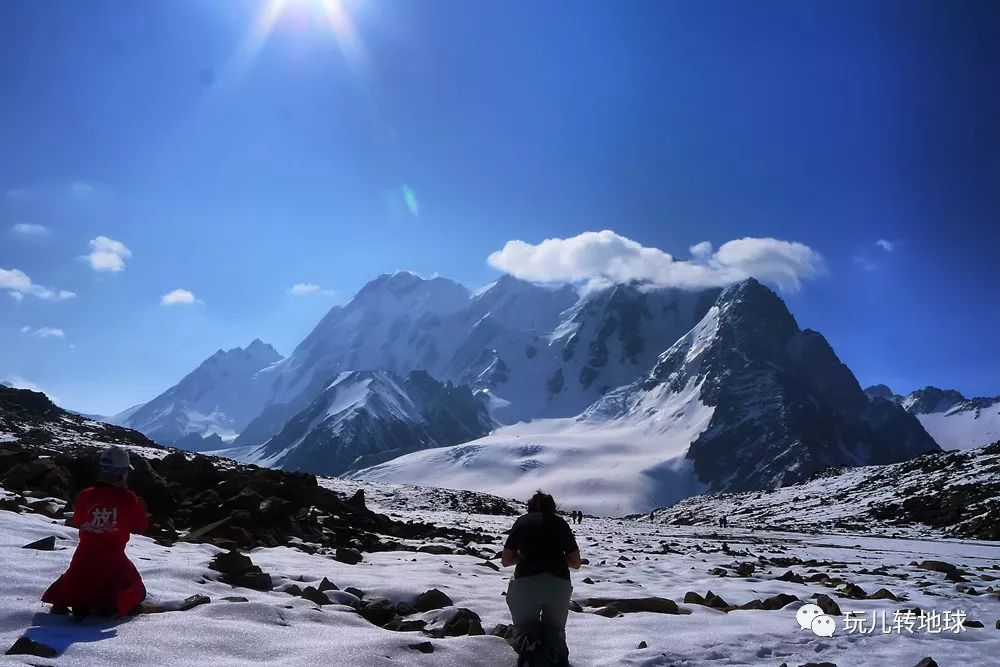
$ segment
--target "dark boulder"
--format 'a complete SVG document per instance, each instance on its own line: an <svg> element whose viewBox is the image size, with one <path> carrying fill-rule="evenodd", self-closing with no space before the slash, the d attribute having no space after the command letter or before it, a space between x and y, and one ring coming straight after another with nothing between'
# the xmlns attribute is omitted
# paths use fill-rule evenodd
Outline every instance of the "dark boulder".
<svg viewBox="0 0 1000 667"><path fill-rule="evenodd" d="M418 611L424 612L451 606L454 604L451 598L446 594L438 589L434 588L427 591L419 595L416 599L414 606Z"/></svg>
<svg viewBox="0 0 1000 667"><path fill-rule="evenodd" d="M478 614L466 608L459 608L455 614L446 622L443 628L444 636L481 635L485 634L481 624L481 620Z"/></svg>
<svg viewBox="0 0 1000 667"><path fill-rule="evenodd" d="M51 647L41 643L32 640L26 637L21 637L4 653L7 655L30 655L45 658L53 658L58 655L57 651Z"/></svg>
<svg viewBox="0 0 1000 667"><path fill-rule="evenodd" d="M55 536L50 536L22 546L22 548L44 551L53 551L55 548Z"/></svg>

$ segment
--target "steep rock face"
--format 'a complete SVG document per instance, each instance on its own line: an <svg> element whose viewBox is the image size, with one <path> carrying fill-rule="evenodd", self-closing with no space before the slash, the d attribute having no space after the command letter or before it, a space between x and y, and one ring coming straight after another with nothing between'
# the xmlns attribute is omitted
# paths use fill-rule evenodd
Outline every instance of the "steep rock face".
<svg viewBox="0 0 1000 667"><path fill-rule="evenodd" d="M507 276L474 293L445 278L425 279L403 272L380 277L364 287L348 304L334 308L287 359L261 373L255 381L268 385L270 396L260 416L248 425L236 442L240 446L259 445L278 432L291 417L305 408L337 373L355 370L386 370L399 374L421 369L438 378L467 385L484 396L495 419L505 424L534 418L573 416L612 388L629 382L649 371L659 353L700 320L720 290L693 292L636 285L619 285L580 296L573 288L540 286Z"/></svg>
<svg viewBox="0 0 1000 667"><path fill-rule="evenodd" d="M827 466L878 464L901 461L938 448L916 420L889 400L869 401L849 369L841 363L825 339L814 331L800 329L780 298L752 278L724 291L701 323L663 354L649 377L592 408L590 414L609 411L619 419L634 420L652 417L650 398L674 395L697 388L700 403L715 408L708 426L691 445L686 457L694 463L698 478L716 492L774 487L798 481Z"/></svg>
<svg viewBox="0 0 1000 667"><path fill-rule="evenodd" d="M944 448L965 450L985 446L1000 439L1000 397L981 397L969 399L956 390L942 389L929 386L912 392L904 397L894 394L886 385L878 385L865 390L869 397L886 395L916 417L939 445Z"/></svg>
<svg viewBox="0 0 1000 667"><path fill-rule="evenodd" d="M338 474L356 468L375 464L413 451L450 445L478 438L489 432L494 426L483 403L466 387L438 382L422 371L415 371L402 378L388 371L352 371L338 374L303 411L289 419L281 431L247 456L248 460L288 470L301 470L321 474Z"/></svg>
<svg viewBox="0 0 1000 667"><path fill-rule="evenodd" d="M258 372L283 358L272 346L256 339L245 348L236 347L227 351L219 350L207 359L178 383L147 403L129 409L111 418L110 422L138 430L157 441L166 444L175 444L191 434L202 436L215 434L226 440L231 440L262 410L267 394L253 381Z"/></svg>

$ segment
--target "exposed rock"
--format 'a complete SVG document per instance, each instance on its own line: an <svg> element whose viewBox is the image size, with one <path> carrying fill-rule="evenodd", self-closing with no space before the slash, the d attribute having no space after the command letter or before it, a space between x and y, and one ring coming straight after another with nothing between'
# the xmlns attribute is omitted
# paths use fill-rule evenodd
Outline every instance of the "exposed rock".
<svg viewBox="0 0 1000 667"><path fill-rule="evenodd" d="M790 604L799 601L798 597L786 594L779 594L774 596L769 597L762 600L762 605L765 610L776 610L781 609Z"/></svg>
<svg viewBox="0 0 1000 667"><path fill-rule="evenodd" d="M334 584L328 578L324 577L320 583L318 587L319 592L325 592L332 590L336 591L340 589Z"/></svg>
<svg viewBox="0 0 1000 667"><path fill-rule="evenodd" d="M420 553L424 553L436 555L450 555L454 554L454 549L445 545L437 544L430 544L421 546L416 550Z"/></svg>
<svg viewBox="0 0 1000 667"><path fill-rule="evenodd" d="M434 588L427 591L419 595L416 599L414 605L417 610L423 612L450 606L454 604L451 598L446 594L438 589Z"/></svg>
<svg viewBox="0 0 1000 667"><path fill-rule="evenodd" d="M819 594L815 596L816 604L822 609L824 614L832 616L839 616L843 614L838 604L832 598L825 594Z"/></svg>
<svg viewBox="0 0 1000 667"><path fill-rule="evenodd" d="M881 599L887 599L899 602L900 598L885 588L882 588L877 591L869 596L868 595L868 599L876 600Z"/></svg>
<svg viewBox="0 0 1000 667"><path fill-rule="evenodd" d="M937 662L933 658L929 657L925 657L917 663L914 667L939 667Z"/></svg>
<svg viewBox="0 0 1000 667"><path fill-rule="evenodd" d="M976 620L963 620L963 626L967 628L985 628L983 622Z"/></svg>
<svg viewBox="0 0 1000 667"><path fill-rule="evenodd" d="M805 584L803 577L789 570L776 579L783 581L800 584Z"/></svg>
<svg viewBox="0 0 1000 667"><path fill-rule="evenodd" d="M58 654L56 650L44 644L32 640L26 637L20 637L5 653L5 655L30 655L45 658L55 658Z"/></svg>
<svg viewBox="0 0 1000 667"><path fill-rule="evenodd" d="M931 560L927 560L919 563L918 567L922 569L943 573L949 573L958 569L955 565L943 561Z"/></svg>
<svg viewBox="0 0 1000 667"><path fill-rule="evenodd" d="M327 595L316 588L311 586L309 586L302 590L301 595L302 598L310 601L320 606L331 605L331 601Z"/></svg>
<svg viewBox="0 0 1000 667"><path fill-rule="evenodd" d="M474 612L466 608L459 608L455 614L444 625L443 632L445 636L476 635L484 635L485 633L482 627L480 617Z"/></svg>
<svg viewBox="0 0 1000 667"><path fill-rule="evenodd" d="M434 648L433 644L429 641L422 642L408 645L408 648L427 654L434 652Z"/></svg>
<svg viewBox="0 0 1000 667"><path fill-rule="evenodd" d="M217 554L209 564L209 568L223 574L222 581L230 585L264 591L270 591L273 587L271 576L261 571L259 567L253 564L250 558L235 551L231 551Z"/></svg>
<svg viewBox="0 0 1000 667"><path fill-rule="evenodd" d="M623 599L611 598L592 598L584 600L583 605L589 607L601 607L600 611L594 612L599 615L612 617L622 613L628 613L645 612L665 614L679 614L678 605L672 600L659 597L648 597L646 598L627 598Z"/></svg>
<svg viewBox="0 0 1000 667"><path fill-rule="evenodd" d="M232 603L245 603L249 602L248 598L241 596L228 596L226 597L220 598L224 601Z"/></svg>
<svg viewBox="0 0 1000 667"><path fill-rule="evenodd" d="M647 642L643 640L636 646L637 650L645 649L649 647L648 646Z"/></svg>
<svg viewBox="0 0 1000 667"><path fill-rule="evenodd" d="M854 599L868 599L868 595L866 591L859 586L853 583L847 583L842 589L844 596Z"/></svg>
<svg viewBox="0 0 1000 667"><path fill-rule="evenodd" d="M50 536L22 546L25 549L31 549L43 551L53 551L55 548L55 536Z"/></svg>
<svg viewBox="0 0 1000 667"><path fill-rule="evenodd" d="M197 594L190 596L183 601L179 607L179 611L188 611L194 608L202 605L211 603L211 599L207 596L202 594Z"/></svg>
<svg viewBox="0 0 1000 667"><path fill-rule="evenodd" d="M753 575L756 569L754 564L747 562L742 562L737 564L736 571L737 576L744 577L749 577Z"/></svg>
<svg viewBox="0 0 1000 667"><path fill-rule="evenodd" d="M360 615L371 623L378 626L383 626L396 617L396 610L395 606L391 601L384 599L375 599L364 604L358 611Z"/></svg>
<svg viewBox="0 0 1000 667"><path fill-rule="evenodd" d="M359 488L350 499L346 501L348 505L363 510L367 509L365 502L365 495L364 490Z"/></svg>
<svg viewBox="0 0 1000 667"><path fill-rule="evenodd" d="M348 593L356 597L360 600L366 596L366 592L363 591L355 587L348 587L344 589L344 592Z"/></svg>
<svg viewBox="0 0 1000 667"><path fill-rule="evenodd" d="M357 550L352 548L341 547L336 550L335 555L336 560L347 564L354 565L362 561L364 556Z"/></svg>

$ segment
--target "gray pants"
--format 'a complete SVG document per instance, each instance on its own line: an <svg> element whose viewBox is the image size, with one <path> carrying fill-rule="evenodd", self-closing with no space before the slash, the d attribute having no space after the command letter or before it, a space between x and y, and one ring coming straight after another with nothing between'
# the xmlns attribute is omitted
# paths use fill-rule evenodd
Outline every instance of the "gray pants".
<svg viewBox="0 0 1000 667"><path fill-rule="evenodd" d="M568 655L565 632L571 594L573 589L570 581L546 573L510 580L506 599L517 635L529 633L540 634L544 639L544 646L555 651L558 656L564 661Z"/></svg>

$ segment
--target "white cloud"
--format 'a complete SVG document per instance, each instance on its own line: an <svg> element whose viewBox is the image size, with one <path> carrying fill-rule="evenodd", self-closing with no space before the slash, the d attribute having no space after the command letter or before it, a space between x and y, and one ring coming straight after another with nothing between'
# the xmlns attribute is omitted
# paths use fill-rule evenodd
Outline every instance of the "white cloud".
<svg viewBox="0 0 1000 667"><path fill-rule="evenodd" d="M131 257L132 253L123 243L105 236L99 236L89 242L91 251L86 257L92 268L98 271L106 271L119 272L125 269L125 260Z"/></svg>
<svg viewBox="0 0 1000 667"><path fill-rule="evenodd" d="M880 239L875 242L875 245L881 248L885 251L891 253L895 250L897 243L893 242L884 239Z"/></svg>
<svg viewBox="0 0 1000 667"><path fill-rule="evenodd" d="M598 232L586 232L567 239L553 238L534 245L518 240L508 241L501 250L491 254L487 260L491 266L523 279L541 282L620 282L639 281L664 286L691 288L728 285L752 276L775 285L784 290L795 291L801 288L802 281L820 275L824 270L823 258L814 250L804 244L769 238L744 238L730 241L715 250L709 242L698 243L689 249L692 255L691 260L679 260L659 249L645 246L608 230Z"/></svg>
<svg viewBox="0 0 1000 667"><path fill-rule="evenodd" d="M318 294L324 296L332 296L336 295L336 291L332 289L325 289L314 283L304 282L295 284L287 291L291 294L297 296L303 296L313 294Z"/></svg>
<svg viewBox="0 0 1000 667"><path fill-rule="evenodd" d="M28 326L21 327L21 333L31 334L41 338L48 338L52 337L61 338L65 338L65 331L59 328L47 327L42 327L34 329Z"/></svg>
<svg viewBox="0 0 1000 667"><path fill-rule="evenodd" d="M165 306L176 305L195 304L198 300L193 293L185 289L175 289L161 297L160 304Z"/></svg>
<svg viewBox="0 0 1000 667"><path fill-rule="evenodd" d="M22 301L25 295L31 295L44 300L63 300L74 298L77 294L66 290L57 290L35 284L28 275L18 269L12 269L8 270L0 267L0 289L7 290L10 296L17 301Z"/></svg>
<svg viewBox="0 0 1000 667"><path fill-rule="evenodd" d="M25 223L19 223L12 226L11 230L14 234L25 237L40 237L49 235L50 232L48 228L42 225Z"/></svg>

